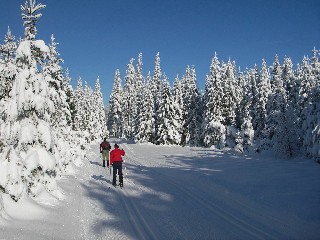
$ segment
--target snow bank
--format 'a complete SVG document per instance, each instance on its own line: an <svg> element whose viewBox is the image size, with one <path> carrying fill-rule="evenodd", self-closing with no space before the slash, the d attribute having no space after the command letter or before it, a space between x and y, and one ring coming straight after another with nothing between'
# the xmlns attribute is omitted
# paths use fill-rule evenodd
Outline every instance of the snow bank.
<svg viewBox="0 0 320 240"><path fill-rule="evenodd" d="M3 204L4 204L7 215L14 219L19 220L33 220L39 218L44 217L46 213L45 208L44 208L27 195L25 194L21 199L19 202L14 202L8 195L4 194L3 197Z"/></svg>

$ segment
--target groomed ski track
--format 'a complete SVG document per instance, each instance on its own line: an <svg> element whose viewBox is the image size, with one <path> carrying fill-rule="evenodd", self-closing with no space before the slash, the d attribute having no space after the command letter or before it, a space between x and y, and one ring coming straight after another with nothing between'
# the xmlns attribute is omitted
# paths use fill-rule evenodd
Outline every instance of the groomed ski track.
<svg viewBox="0 0 320 240"><path fill-rule="evenodd" d="M233 185L228 185L228 178L223 182L221 178L216 178L212 176L221 174L222 170L215 167L209 167L209 159L213 159L205 149L187 149L181 148L181 154L178 147L173 149L172 155L168 155L168 147L163 155L161 147L152 146L140 146L141 152L136 152L134 144L118 142L126 152L124 166L124 189L111 187L111 178L108 171L101 166L102 162L100 158L98 145L92 145L87 155L88 162L86 162L81 174L81 184L87 198L83 200L79 208L82 225L81 239L204 239L299 239L303 236L312 238L317 230L317 226L311 224L307 225L294 215L287 212L281 212L259 199L243 194L243 191L237 191ZM224 161L233 157L221 153L216 155L216 160ZM240 166L244 159L234 162L236 168ZM152 152L147 152L150 147ZM186 155L185 151L190 151ZM191 162L183 161L187 159Z"/></svg>

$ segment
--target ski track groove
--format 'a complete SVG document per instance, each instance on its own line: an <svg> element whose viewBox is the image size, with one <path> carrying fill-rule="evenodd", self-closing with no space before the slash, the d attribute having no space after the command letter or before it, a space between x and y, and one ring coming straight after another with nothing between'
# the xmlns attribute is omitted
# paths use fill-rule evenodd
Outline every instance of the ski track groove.
<svg viewBox="0 0 320 240"><path fill-rule="evenodd" d="M249 223L246 222L241 219L233 214L223 209L215 204L210 203L208 200L204 199L200 196L193 194L183 186L179 184L177 184L171 176L168 176L161 173L152 168L151 170L159 175L163 176L162 179L166 181L169 185L173 185L191 199L195 202L209 210L212 213L219 216L227 222L233 225L244 232L250 235L256 239L277 239L277 237L273 236ZM142 165L138 160L131 148L126 145L128 144L123 144L130 153L132 157L128 157L128 155L126 155L129 160L134 163L138 166Z"/></svg>
<svg viewBox="0 0 320 240"><path fill-rule="evenodd" d="M135 230L138 235L138 239L147 239L145 240L152 239L157 239L156 235L155 234L152 229L142 215L138 209L135 203L131 200L126 191L127 190L121 189L117 189L119 193L119 196L123 206L126 210L129 215L130 221Z"/></svg>
<svg viewBox="0 0 320 240"><path fill-rule="evenodd" d="M128 194L125 189L126 188L118 189L117 186L114 190L118 192L118 196L120 200L123 207L128 214L128 218L133 230L136 235L137 239L141 240L143 239L147 240L152 239L158 239L156 235L143 216L138 209L136 205L130 198ZM112 172L111 172L106 168L104 168L106 172L110 176L108 184L110 184L110 188L113 188L111 179L112 177ZM125 177L124 175L124 179L125 181ZM119 239L118 236L117 239Z"/></svg>

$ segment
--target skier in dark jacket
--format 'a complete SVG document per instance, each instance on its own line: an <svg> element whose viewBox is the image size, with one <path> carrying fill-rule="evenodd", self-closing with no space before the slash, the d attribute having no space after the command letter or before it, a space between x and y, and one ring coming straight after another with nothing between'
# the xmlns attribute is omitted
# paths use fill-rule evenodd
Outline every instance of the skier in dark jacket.
<svg viewBox="0 0 320 240"><path fill-rule="evenodd" d="M112 183L115 187L116 183L116 175L118 171L119 179L119 183L120 187L123 187L123 182L122 163L123 161L121 157L125 155L125 151L123 149L119 149L119 145L115 143L114 148L110 153L110 163L113 167L113 181Z"/></svg>
<svg viewBox="0 0 320 240"><path fill-rule="evenodd" d="M107 167L109 167L109 152L111 148L110 144L105 137L103 141L100 145L100 153L102 153L103 163L103 167L105 167L105 163L107 160Z"/></svg>

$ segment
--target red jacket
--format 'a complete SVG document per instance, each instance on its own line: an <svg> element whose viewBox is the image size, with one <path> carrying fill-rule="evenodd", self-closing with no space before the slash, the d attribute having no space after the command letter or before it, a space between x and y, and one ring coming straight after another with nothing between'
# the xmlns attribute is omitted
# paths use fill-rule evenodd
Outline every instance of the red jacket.
<svg viewBox="0 0 320 240"><path fill-rule="evenodd" d="M123 160L122 161L122 156L126 155L125 154L125 151L122 149L117 148L113 149L110 153L110 164L112 164L114 162L122 162Z"/></svg>

